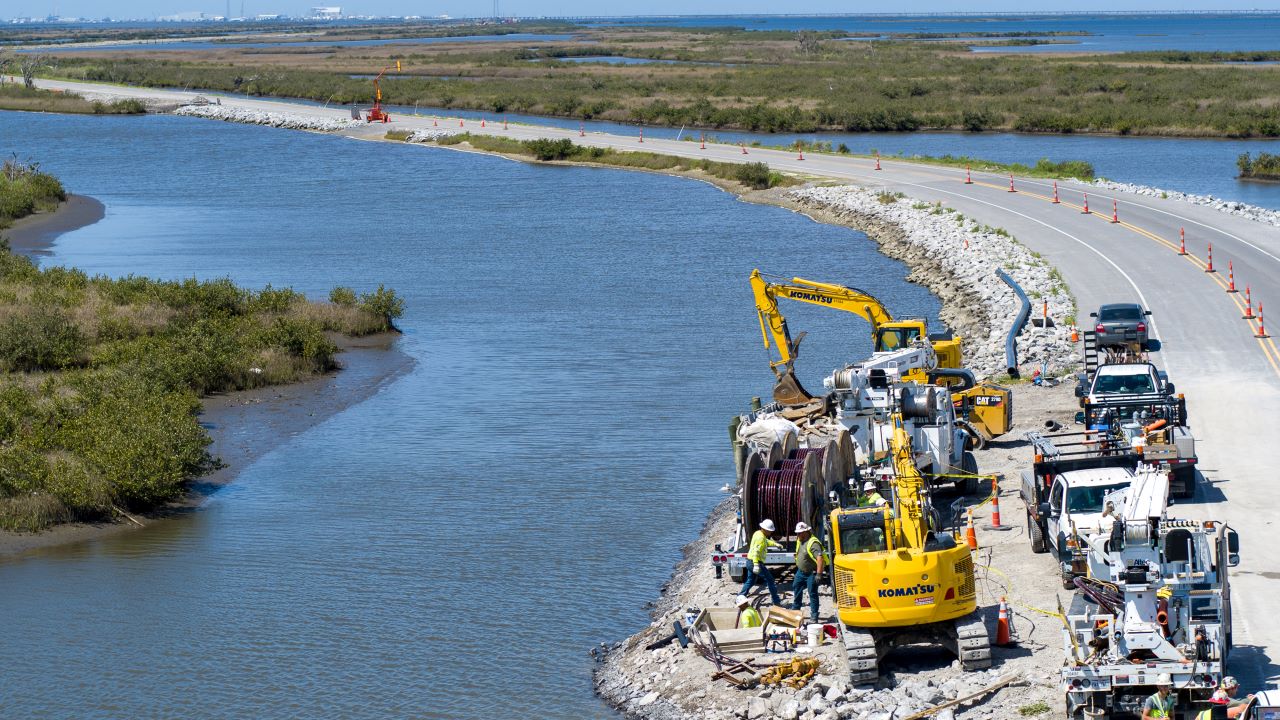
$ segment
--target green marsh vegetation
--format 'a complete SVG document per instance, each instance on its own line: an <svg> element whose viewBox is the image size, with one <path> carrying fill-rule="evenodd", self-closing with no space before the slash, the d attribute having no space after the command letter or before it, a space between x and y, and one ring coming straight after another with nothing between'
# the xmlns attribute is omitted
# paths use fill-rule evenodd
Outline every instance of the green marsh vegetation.
<svg viewBox="0 0 1280 720"><path fill-rule="evenodd" d="M90 101L72 93L56 92L34 88L27 88L17 84L1 84L0 89L0 110L110 115L131 114L143 114L147 110L141 101L130 99L118 100L110 102Z"/></svg>
<svg viewBox="0 0 1280 720"><path fill-rule="evenodd" d="M1280 181L1280 155L1265 153L1259 153L1256 158L1245 152L1238 157L1237 164L1239 171L1239 177L1243 179L1255 179Z"/></svg>
<svg viewBox="0 0 1280 720"><path fill-rule="evenodd" d="M372 83L349 75L375 72L393 57L403 60L406 71L383 85L384 101L397 105L473 109L500 115L508 112L681 126L787 132L844 131L986 130L1218 137L1280 136L1280 68L1232 66L1230 53L1145 53L1064 57L970 53L964 43L887 40L850 42L840 33L748 32L730 28L627 28L579 29L580 36L594 43L554 42L489 45L454 43L432 45L329 48L325 53L225 51L183 53L182 58L61 56L56 72L67 77L138 85L199 88L342 103L371 101ZM586 54L669 60L677 64L605 65L557 61ZM1246 53L1244 59L1270 58L1271 54Z"/></svg>
<svg viewBox="0 0 1280 720"><path fill-rule="evenodd" d="M67 197L61 182L54 176L40 172L39 164L34 162L23 162L14 156L0 163L0 229L8 227L16 220L35 213L52 211Z"/></svg>
<svg viewBox="0 0 1280 720"><path fill-rule="evenodd" d="M355 336L389 330L403 311L403 300L385 287L362 295L349 288L335 288L329 303L313 303L289 288L241 289L228 280L157 281L135 276L113 279L62 267L37 268L29 259L9 253L7 242L0 241L0 530L37 531L61 522L106 520L124 512L149 510L181 496L190 480L217 465L206 449L211 439L197 421L200 396L298 381L337 368L335 334ZM22 186L0 182L0 207Z"/></svg>
<svg viewBox="0 0 1280 720"><path fill-rule="evenodd" d="M719 179L735 182L749 189L764 189L795 184L794 179L772 171L766 163L756 162L741 164L695 159L655 153L624 151L579 145L566 138L557 140L541 139L522 141L494 136L463 133L440 138L435 143L446 146L466 143L479 150L528 157L541 161L557 161L591 163L624 168L659 171L685 172L698 171Z"/></svg>

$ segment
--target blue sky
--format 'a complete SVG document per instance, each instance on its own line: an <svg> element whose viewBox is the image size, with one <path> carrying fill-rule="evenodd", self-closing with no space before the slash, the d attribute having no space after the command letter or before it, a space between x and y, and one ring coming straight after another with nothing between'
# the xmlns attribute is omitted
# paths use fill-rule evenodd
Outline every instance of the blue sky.
<svg viewBox="0 0 1280 720"><path fill-rule="evenodd" d="M905 0L891 4L818 1L780 4L775 0L705 0L701 2L682 0L613 0L605 4L595 0L502 0L503 15L700 14L786 13L931 12L962 9L966 11L1049 11L1066 8L1073 10L1260 9L1280 10L1280 0L1240 0L1236 3L1177 0L1080 0L1048 2L1033 0L990 0L976 4L919 0ZM3 0L0 4L0 17L42 16L55 12L69 16L148 17L195 11L225 13L225 0ZM328 4L343 6L345 12L363 14L486 16L492 13L492 0L434 0L428 3L417 0L243 0L246 14L268 13L305 14L311 5ZM232 14L239 14L241 0L232 0Z"/></svg>

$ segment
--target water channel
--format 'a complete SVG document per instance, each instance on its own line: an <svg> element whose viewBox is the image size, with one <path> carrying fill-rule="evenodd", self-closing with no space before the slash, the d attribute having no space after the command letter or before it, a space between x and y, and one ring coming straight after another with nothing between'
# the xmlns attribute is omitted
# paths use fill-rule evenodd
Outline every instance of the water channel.
<svg viewBox="0 0 1280 720"><path fill-rule="evenodd" d="M0 562L0 615L7 623L0 649L0 714L13 717L281 717L588 718L613 716L591 692L589 648L623 638L647 623L645 609L731 478L726 419L771 384L746 278L753 267L861 285L902 313L937 317L937 300L904 280L907 268L880 255L864 236L776 208L746 204L703 182L621 171L537 166L471 154L165 116L114 118L0 113L4 151L37 158L72 189L106 202L106 219L60 238L42 263L63 263L114 276L136 273L168 278L229 276L246 286L289 285L319 298L338 283L366 290L384 281L408 300L400 345L417 367L368 400L289 440L212 497L199 512L143 531ZM799 306L789 311L794 327L806 329L805 380L816 385L833 364L869 350L863 321Z"/></svg>

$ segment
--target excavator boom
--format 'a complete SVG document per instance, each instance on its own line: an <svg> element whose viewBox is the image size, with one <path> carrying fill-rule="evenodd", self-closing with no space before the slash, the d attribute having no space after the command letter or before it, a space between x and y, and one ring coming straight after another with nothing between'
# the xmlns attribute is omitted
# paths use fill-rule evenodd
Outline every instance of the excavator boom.
<svg viewBox="0 0 1280 720"><path fill-rule="evenodd" d="M773 398L780 403L791 405L812 402L815 398L803 388L794 374L794 365L804 333L792 337L777 301L783 298L849 312L864 318L871 326L874 352L898 350L909 346L918 338L927 336L926 322L917 319L896 322L883 303L869 293L855 288L799 278L778 278L786 282L768 282L757 268L750 277L765 349L773 348L777 358L770 357L770 366L777 378ZM933 340L933 346L942 368L960 368L960 338L949 338L944 340ZM924 374L915 374L911 378L922 383L928 380Z"/></svg>

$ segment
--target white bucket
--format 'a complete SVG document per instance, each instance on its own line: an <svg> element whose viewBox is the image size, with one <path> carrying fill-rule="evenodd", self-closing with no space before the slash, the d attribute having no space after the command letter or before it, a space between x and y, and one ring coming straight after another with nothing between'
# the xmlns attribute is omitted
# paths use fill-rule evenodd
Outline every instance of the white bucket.
<svg viewBox="0 0 1280 720"><path fill-rule="evenodd" d="M1104 720L1106 716L1106 712L1104 709L1088 708L1083 709L1083 715L1086 720Z"/></svg>
<svg viewBox="0 0 1280 720"><path fill-rule="evenodd" d="M823 637L823 626L820 624L811 624L807 626L808 645L812 647L817 647L822 643Z"/></svg>

